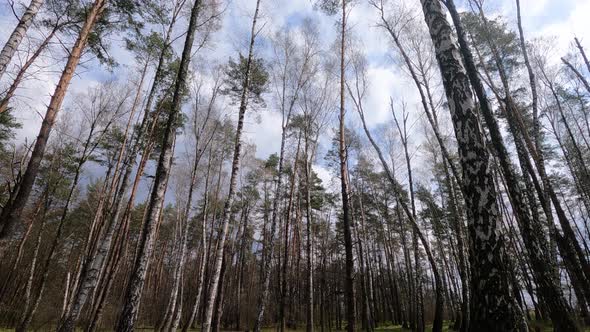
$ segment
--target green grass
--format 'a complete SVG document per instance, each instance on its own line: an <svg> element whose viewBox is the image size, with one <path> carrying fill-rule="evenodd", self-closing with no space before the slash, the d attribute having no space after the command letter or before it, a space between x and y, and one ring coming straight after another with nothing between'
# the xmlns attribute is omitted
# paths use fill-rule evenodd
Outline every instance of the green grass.
<svg viewBox="0 0 590 332"><path fill-rule="evenodd" d="M376 331L383 332L408 332L412 330L408 329L405 329L400 325L383 325L385 326L380 326L376 328ZM453 331L448 327L452 323L447 321L446 321L444 322L443 323L443 331ZM428 325L426 329L426 331L431 331L432 329L432 325Z"/></svg>
<svg viewBox="0 0 590 332"><path fill-rule="evenodd" d="M411 329L405 329L400 325L381 325L374 330L377 332L411 332ZM529 327L532 328L539 327L541 332L552 332L553 329L550 323L546 322L541 322L537 321L535 322L529 322ZM449 328L450 323L452 322L445 321L443 324L443 331L447 332L454 331ZM276 332L276 328L271 327L261 329L264 332ZM301 332L305 331L305 327L303 326L299 329L295 330L287 329L287 332ZM14 329L0 328L0 332L14 332ZM152 329L139 327L141 328L136 329L139 331L153 331ZM431 331L432 327L430 324L425 331ZM590 327L584 329L585 332L590 332ZM188 330L192 332L201 330ZM320 330L317 327L316 330Z"/></svg>
<svg viewBox="0 0 590 332"><path fill-rule="evenodd" d="M376 327L375 332L410 332L410 329L405 329L400 325L384 325ZM452 331L449 327L451 322L444 321L443 326L443 332ZM300 327L302 328L296 330L288 329L285 331L290 332L301 332L305 331L305 326ZM276 328L263 328L261 332L276 332ZM432 326L430 325L426 327L426 331L432 331ZM320 331L318 327L316 327L316 331Z"/></svg>

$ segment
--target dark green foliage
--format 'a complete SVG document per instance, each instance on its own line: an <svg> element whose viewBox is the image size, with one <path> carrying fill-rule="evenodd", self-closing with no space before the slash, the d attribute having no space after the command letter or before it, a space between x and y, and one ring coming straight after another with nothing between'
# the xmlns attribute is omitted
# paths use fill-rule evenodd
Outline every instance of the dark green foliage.
<svg viewBox="0 0 590 332"><path fill-rule="evenodd" d="M325 206L326 201L330 199L328 194L325 189L322 185L322 180L318 177L317 173L312 170L310 174L311 179L311 190L310 194L311 198L311 205L312 209L316 210L320 210Z"/></svg>
<svg viewBox="0 0 590 332"><path fill-rule="evenodd" d="M102 165L107 165L112 164L117 155L124 140L124 131L119 127L115 126L108 129L100 143L97 148L100 154L91 156L89 160L100 163Z"/></svg>
<svg viewBox="0 0 590 332"><path fill-rule="evenodd" d="M0 153L6 153L7 149L6 145L8 141L14 137L14 130L23 127L16 119L12 114L12 110L9 108L4 112L0 113Z"/></svg>
<svg viewBox="0 0 590 332"><path fill-rule="evenodd" d="M55 147L46 153L44 161L40 167L39 176L35 183L40 193L47 188L52 192L52 199L59 201L65 200L70 190L71 184L78 162L76 144L73 142L67 142Z"/></svg>
<svg viewBox="0 0 590 332"><path fill-rule="evenodd" d="M330 169L335 172L339 172L338 168L340 163L339 154L339 135L337 131L335 131L332 137L332 144L325 157L326 162L327 162ZM354 157L352 153L355 151L359 151L361 142L358 133L349 127L345 127L344 132L346 144L347 155L349 160L352 160Z"/></svg>
<svg viewBox="0 0 590 332"><path fill-rule="evenodd" d="M109 53L109 45L111 42L107 40L111 34L124 31L129 29L134 30L140 29L144 24L136 19L136 13L141 7L141 1L135 0L111 0L106 7L96 24L88 39L88 47L91 52L96 55L100 62L111 67L117 65L116 61ZM85 15L79 14L83 17Z"/></svg>
<svg viewBox="0 0 590 332"><path fill-rule="evenodd" d="M81 196L81 201L68 213L67 220L65 224L65 233L68 239L75 242L78 246L84 246L85 237L86 233L91 225L90 224L98 207L101 191L103 184L103 178L89 183L86 187L85 194Z"/></svg>
<svg viewBox="0 0 590 332"><path fill-rule="evenodd" d="M351 0L318 0L314 2L314 8L318 9L327 14L328 15L334 15L340 10L342 5L342 1L345 1L347 5L353 1Z"/></svg>
<svg viewBox="0 0 590 332"><path fill-rule="evenodd" d="M131 37L125 37L126 48L134 53L137 59L143 61L156 59L160 54L162 49L166 48L165 42L161 34L152 31L151 33L147 34L139 33L135 34ZM171 49L167 47L167 51L164 58L169 61L172 57L173 54Z"/></svg>
<svg viewBox="0 0 590 332"><path fill-rule="evenodd" d="M274 172L275 172L279 162L279 158L277 153L272 153L265 162L265 168Z"/></svg>
<svg viewBox="0 0 590 332"><path fill-rule="evenodd" d="M333 15L337 12L340 7L340 0L320 0L314 3L315 7L319 9L325 13L329 15Z"/></svg>
<svg viewBox="0 0 590 332"><path fill-rule="evenodd" d="M446 217L445 211L438 205L432 193L424 186L419 184L416 189L415 194L417 199L423 203L423 209L419 213L421 220L430 221L431 226L434 232L438 236L445 234L445 230L449 227L448 221Z"/></svg>
<svg viewBox="0 0 590 332"><path fill-rule="evenodd" d="M169 46L170 41L165 40L165 35L161 30L169 29L175 10L176 1L163 2L155 0L144 0L138 9L138 14L143 20L147 24L146 28L155 29L147 31L140 26L136 26L132 29L128 29L128 34L124 38L127 49L133 52L138 60L146 61L148 59L153 60L158 58L163 50L165 49L164 59L166 63L171 60L173 56L173 51Z"/></svg>
<svg viewBox="0 0 590 332"><path fill-rule="evenodd" d="M507 28L507 24L501 17L494 19L487 18L487 25L484 23L479 15L469 12L465 12L461 14L461 19L468 34L473 47L479 50L483 59L483 67L494 74L498 71L490 48L488 44L488 40L494 43L499 52L500 59L505 67L508 76L512 76L516 69L522 64L520 48L517 34L513 31Z"/></svg>
<svg viewBox="0 0 590 332"><path fill-rule="evenodd" d="M155 144L152 153L152 158L157 160L160 154L161 148L161 144L163 141L164 133L166 129L166 123L169 116L170 111L172 108L172 99L173 98L169 97L165 99L160 101L157 106L162 110L154 115L157 117L151 119L152 121L156 121L154 132L152 134L152 140ZM175 120L174 128L178 132L182 131L187 120L187 116L183 113L179 113Z"/></svg>
<svg viewBox="0 0 590 332"><path fill-rule="evenodd" d="M221 155L226 157L231 155L233 151L233 146L235 137L235 133L236 129L232 121L226 118L221 124L216 132L216 137L213 139L217 142L223 142L221 145Z"/></svg>
<svg viewBox="0 0 590 332"><path fill-rule="evenodd" d="M109 67L113 67L117 65L116 61L109 53L109 45L112 43L110 39L112 35L129 30L138 30L142 28L143 24L138 18L138 13L142 6L143 1L135 0L110 0L106 6L88 37L87 48L101 63ZM45 7L48 14L42 21L42 24L47 27L52 27L58 24L64 25L60 28L67 34L75 36L81 29L92 5L94 1L72 0L47 0Z"/></svg>
<svg viewBox="0 0 590 332"><path fill-rule="evenodd" d="M293 115L288 125L288 129L294 131L298 130L302 132L302 140L306 135L309 140L316 136L318 129L317 125L309 115L299 114L295 114L297 115Z"/></svg>
<svg viewBox="0 0 590 332"><path fill-rule="evenodd" d="M222 94L227 95L231 97L232 103L236 104L240 102L240 98L243 90L244 83L246 76L246 70L249 60L240 53L239 56L238 63L231 58L229 60L225 71L224 86L221 90ZM269 79L269 75L265 67L265 61L261 58L253 57L250 67L250 79L248 87L248 99L255 104L266 106L262 95L266 92L267 84Z"/></svg>
<svg viewBox="0 0 590 332"><path fill-rule="evenodd" d="M154 121L156 122L152 136L152 141L156 144L152 152L153 158L157 159L160 153L160 145L163 141L164 132L166 129L166 123L172 109L173 96L171 90L175 83L177 70L178 72L180 61L177 59L168 63L165 67L160 85L162 88L158 94L158 100L155 106L155 110L151 114L147 128L151 128ZM186 115L182 112L178 112L174 126L176 131L181 132L188 119ZM181 104L186 100L189 94L188 89L184 86L181 92Z"/></svg>

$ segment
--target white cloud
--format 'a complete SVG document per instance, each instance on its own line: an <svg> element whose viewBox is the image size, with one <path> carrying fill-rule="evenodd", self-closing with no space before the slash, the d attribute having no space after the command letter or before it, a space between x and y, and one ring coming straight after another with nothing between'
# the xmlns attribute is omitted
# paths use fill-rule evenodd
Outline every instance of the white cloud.
<svg viewBox="0 0 590 332"><path fill-rule="evenodd" d="M278 152L280 148L281 136L281 116L278 112L266 109L255 112L249 111L247 114L244 129L245 139L250 142L256 145L256 157L266 159L270 154Z"/></svg>
<svg viewBox="0 0 590 332"><path fill-rule="evenodd" d="M566 19L543 27L542 29L535 31L536 30L531 31L532 35L537 37L542 36L557 36L558 45L556 45L556 49L564 53L567 51L568 45L572 42L574 37L580 38L582 43L586 49L590 48L590 39L587 35L590 30L590 22L587 14L590 13L590 0L578 0L574 8L569 13Z"/></svg>
<svg viewBox="0 0 590 332"><path fill-rule="evenodd" d="M415 103L419 100L414 83L402 72L395 69L392 65L386 66L381 65L375 66L371 65L367 73L369 85L365 102L365 109L367 122L369 127L391 121L392 117L390 106L390 96L393 100L395 108L403 101L411 105Z"/></svg>
<svg viewBox="0 0 590 332"><path fill-rule="evenodd" d="M313 165L313 172L314 170L322 181L322 186L327 190L331 192L338 192L340 183L338 177L334 177L332 173L325 167L320 165Z"/></svg>

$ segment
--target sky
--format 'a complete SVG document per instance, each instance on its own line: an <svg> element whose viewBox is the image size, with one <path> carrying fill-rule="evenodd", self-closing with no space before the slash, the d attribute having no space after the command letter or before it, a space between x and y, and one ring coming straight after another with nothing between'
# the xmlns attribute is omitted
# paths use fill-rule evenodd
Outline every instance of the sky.
<svg viewBox="0 0 590 332"><path fill-rule="evenodd" d="M384 32L375 26L378 18L376 11L363 0L356 0L351 10L349 25L353 34L358 36L369 62L368 74L370 85L365 105L369 127L373 129L391 123L391 115L388 104L391 96L396 103L406 102L410 111L410 123L414 123L412 149L416 152L420 149L423 126L421 126L417 95L412 83L393 60L395 53ZM590 21L587 16L590 11L590 0L522 0L521 4L524 29L526 38L555 36L557 50L565 55L574 36L580 38L584 46L590 50ZM18 90L15 102L17 119L23 123L23 127L16 134L15 143L31 142L37 134L45 110L65 61L57 61L48 55L41 59L45 69L39 71ZM262 29L256 47L258 53L263 56L269 49L268 37L278 28L287 25L295 26L301 24L304 17L311 17L318 22L321 42L325 45L331 45L336 37L336 16L328 16L314 9L314 0L262 0L259 24ZM239 52L246 53L251 21L255 4L255 0L227 0L223 3L226 8L221 29L212 36L212 44L200 51L199 60L223 63ZM131 75L133 56L122 47L121 37L114 37L110 44L112 53L120 65L110 73L93 59L84 59L85 65L78 68L76 77L72 81L64 105L69 105L78 93L83 93L89 87L113 78L121 79ZM248 114L245 126L245 140L256 145L256 157L267 158L269 154L278 152L280 145L280 115L272 106ZM486 14L503 16L512 28L516 28L516 8L514 0L485 0ZM0 45L3 45L17 22L9 7L9 0L0 0ZM322 160L327 144L325 143L313 168L327 184L331 177ZM402 0L409 6L416 9L414 13L423 21L418 0ZM356 114L350 109L347 114L349 125L360 129ZM10 83L10 76L5 74L0 84L0 91ZM465 8L464 0L456 0L458 7ZM237 105L230 116L237 117ZM28 45L26 40L20 48L24 51ZM186 18L182 18L182 26L186 25ZM180 50L182 42L174 46ZM23 60L17 58L13 64ZM20 2L28 4L28 0Z"/></svg>

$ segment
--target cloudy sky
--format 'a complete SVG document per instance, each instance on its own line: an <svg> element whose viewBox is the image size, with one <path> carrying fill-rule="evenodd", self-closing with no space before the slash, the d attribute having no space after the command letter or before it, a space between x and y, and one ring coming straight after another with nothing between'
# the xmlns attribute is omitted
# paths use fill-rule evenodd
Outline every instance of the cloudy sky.
<svg viewBox="0 0 590 332"><path fill-rule="evenodd" d="M404 99L411 111L418 109L413 85L398 68L393 59L393 52L386 35L374 25L378 18L374 9L363 0L357 0L351 12L350 25L354 34L359 37L369 61L368 71L370 86L366 102L367 116L370 127L375 128L392 120L387 104L391 96L396 100ZM586 47L590 49L590 36L586 36L590 30L588 15L590 11L590 0L521 0L522 16L526 38L556 36L556 49L565 54L574 36L580 38ZM311 17L319 23L322 43L329 46L336 37L335 17L328 16L313 9L315 0L262 0L260 26L264 26L257 44L258 52L262 55L269 49L268 36L279 27L286 25L298 25L307 17ZM64 63L46 56L42 60L48 69L40 71L19 90L15 105L18 110L15 114L24 127L16 134L15 142L32 141L36 135L47 104L57 81L59 72ZM211 39L213 43L206 49L200 51L203 60L222 64L240 51L245 52L255 0L226 0L222 26ZM119 38L113 38L111 51L120 65L111 73L89 58L83 67L79 67L77 73L71 84L65 103L67 105L75 95L100 82L115 78L124 79L133 68L133 57L123 49ZM245 129L246 140L256 145L256 156L262 159L279 150L280 140L280 116L271 106L248 116ZM515 27L516 15L515 0L486 0L486 10L489 15L502 15L511 27ZM3 45L17 22L9 6L10 0L0 0L0 45ZM419 150L421 125L416 125L413 129L415 138L412 145L414 150ZM322 164L321 155L315 168L325 181L330 176ZM404 0L408 6L414 6L417 17L422 20L418 0ZM358 126L355 113L349 112L350 126ZM411 113L411 123L417 123L421 113L417 111ZM6 74L0 84L0 90L9 84L10 76ZM463 0L456 0L458 7L464 6ZM16 64L23 60L16 59Z"/></svg>

